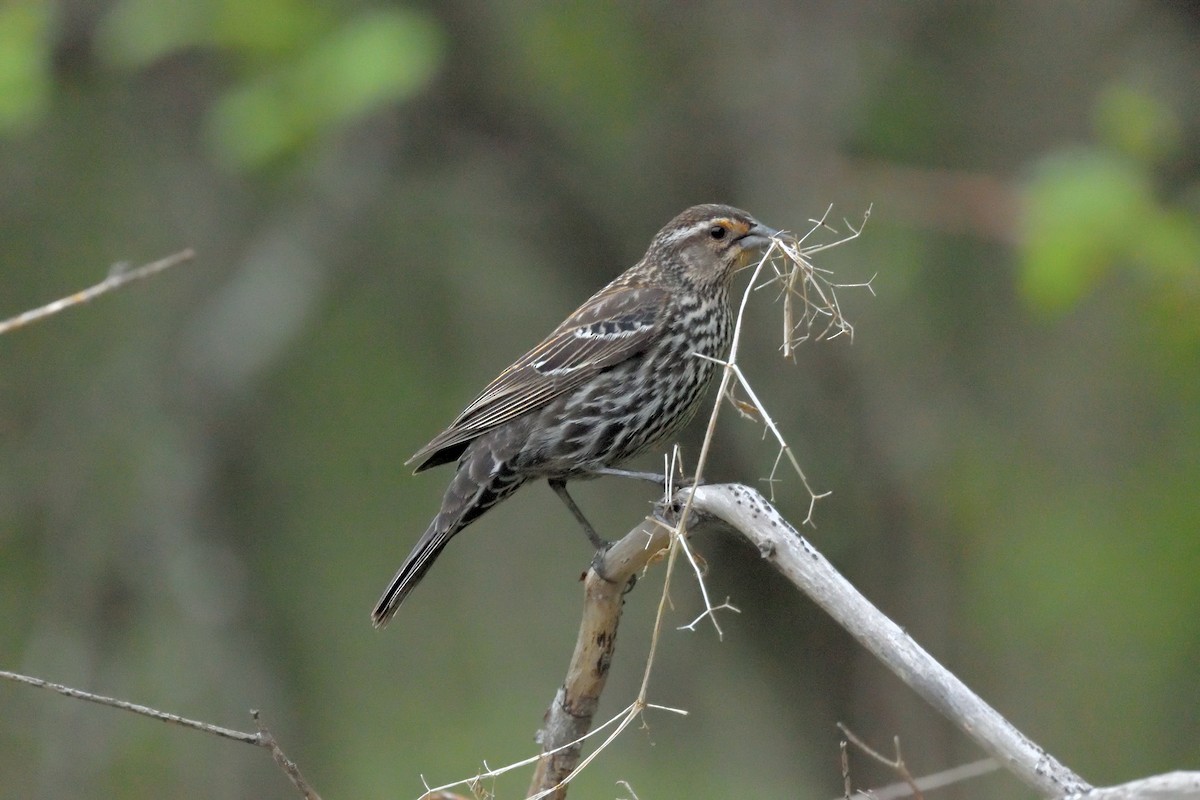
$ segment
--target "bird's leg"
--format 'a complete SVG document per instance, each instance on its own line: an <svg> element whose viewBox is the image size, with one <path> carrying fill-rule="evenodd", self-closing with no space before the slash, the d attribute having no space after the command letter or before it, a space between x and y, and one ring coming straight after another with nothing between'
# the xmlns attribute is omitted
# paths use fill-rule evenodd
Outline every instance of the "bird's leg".
<svg viewBox="0 0 1200 800"><path fill-rule="evenodd" d="M592 474L614 476L642 480L654 483L660 486L665 486L666 480L663 473L627 470L613 467L600 467L592 471ZM694 477L676 477L671 482L677 487L686 487L694 484Z"/></svg>
<svg viewBox="0 0 1200 800"><path fill-rule="evenodd" d="M598 555L603 553L611 544L607 541L600 537L567 492L565 479L548 479L548 483L568 508L580 524L588 538L597 551Z"/></svg>

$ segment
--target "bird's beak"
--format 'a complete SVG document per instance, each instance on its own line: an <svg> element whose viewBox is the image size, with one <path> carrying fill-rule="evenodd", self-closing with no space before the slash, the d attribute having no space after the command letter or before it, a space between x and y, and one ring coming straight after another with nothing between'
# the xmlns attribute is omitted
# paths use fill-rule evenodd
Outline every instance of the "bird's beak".
<svg viewBox="0 0 1200 800"><path fill-rule="evenodd" d="M770 243L771 238L778 236L781 233L777 230L756 222L746 233L739 237L739 241L744 249L755 249L767 247Z"/></svg>
<svg viewBox="0 0 1200 800"><path fill-rule="evenodd" d="M734 263L735 271L739 271L752 265L757 259L755 252L764 250L770 246L772 237L780 235L779 231L756 222L746 233L737 238L737 242L741 247Z"/></svg>

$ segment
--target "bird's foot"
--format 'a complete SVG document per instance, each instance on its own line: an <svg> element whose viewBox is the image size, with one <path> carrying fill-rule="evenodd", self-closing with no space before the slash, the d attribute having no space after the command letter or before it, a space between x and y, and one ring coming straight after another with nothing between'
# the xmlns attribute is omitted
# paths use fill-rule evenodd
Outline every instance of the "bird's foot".
<svg viewBox="0 0 1200 800"><path fill-rule="evenodd" d="M612 578L607 574L604 566L605 562L605 557L609 548L611 547L611 543L606 543L605 547L597 550L593 558L590 566L590 570L607 583L616 584L616 580ZM637 581L637 574L635 573L629 577L623 590L622 595L628 594L634 587Z"/></svg>
<svg viewBox="0 0 1200 800"><path fill-rule="evenodd" d="M611 546L611 543L605 543L603 546L597 549L592 559L590 566L590 570L594 572L601 578L607 582L611 583L615 583L606 573L604 566L605 558L608 550Z"/></svg>

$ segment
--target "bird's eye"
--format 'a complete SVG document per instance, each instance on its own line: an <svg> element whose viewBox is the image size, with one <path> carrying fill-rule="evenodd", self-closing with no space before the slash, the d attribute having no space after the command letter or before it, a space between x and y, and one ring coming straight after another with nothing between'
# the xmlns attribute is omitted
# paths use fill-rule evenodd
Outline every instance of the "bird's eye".
<svg viewBox="0 0 1200 800"><path fill-rule="evenodd" d="M726 228L719 225L715 225L710 230L710 236L715 240L720 240L724 238L727 232Z"/></svg>

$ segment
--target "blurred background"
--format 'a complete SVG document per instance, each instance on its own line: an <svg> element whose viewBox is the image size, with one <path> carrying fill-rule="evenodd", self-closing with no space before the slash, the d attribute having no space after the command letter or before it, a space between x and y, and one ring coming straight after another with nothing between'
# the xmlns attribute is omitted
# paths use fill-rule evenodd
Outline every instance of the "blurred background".
<svg viewBox="0 0 1200 800"><path fill-rule="evenodd" d="M802 345L791 364L777 353L781 308L755 295L743 365L818 490L830 490L805 533L874 602L1033 739L1096 785L1200 765L1200 33L1200 6L1181 2L611 4L178 0L12 1L0 6L0 317L11 316L101 280L114 262L140 264L193 246L195 262L0 338L0 666L244 730L255 707L325 798L397 798L527 756L574 642L588 549L574 522L544 485L527 487L458 537L386 631L372 630L368 610L437 507L451 470L412 476L404 465L485 383L601 285L640 257L653 233L694 202L732 202L774 226L802 230L831 205L839 230L874 208L863 237L819 257L841 283L874 282L840 295L856 337ZM737 605L720 642L710 628L664 634L650 699L691 714L648 713L580 777L572 797L648 797L840 797L837 720L885 751L896 734L914 775L937 771L982 755L735 538L716 530L696 536L713 594ZM264 751L11 684L0 685L0 795L25 798L295 797ZM631 592L601 717L625 707L637 690L662 572ZM709 477L765 487L776 452L757 424L725 416ZM616 538L647 513L654 488L611 479L581 485L576 496L601 531ZM1032 797L1000 772L938 797ZM701 606L685 574L673 585L671 626L688 623ZM781 512L799 523L809 498L787 474L774 491ZM895 776L854 756L854 783L879 786ZM524 770L485 788L516 798L529 780ZM682 444L695 457L698 428Z"/></svg>

